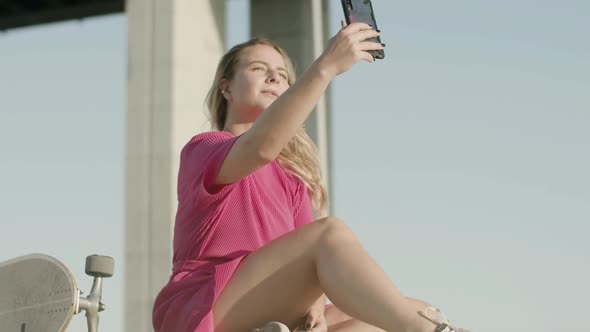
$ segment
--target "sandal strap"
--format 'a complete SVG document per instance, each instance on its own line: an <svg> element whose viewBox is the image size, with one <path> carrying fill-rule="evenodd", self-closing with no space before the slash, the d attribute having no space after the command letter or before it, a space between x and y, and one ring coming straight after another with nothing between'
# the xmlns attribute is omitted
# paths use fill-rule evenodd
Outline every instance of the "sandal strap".
<svg viewBox="0 0 590 332"><path fill-rule="evenodd" d="M455 332L455 331L452 327L445 323L442 323L436 327L435 332Z"/></svg>

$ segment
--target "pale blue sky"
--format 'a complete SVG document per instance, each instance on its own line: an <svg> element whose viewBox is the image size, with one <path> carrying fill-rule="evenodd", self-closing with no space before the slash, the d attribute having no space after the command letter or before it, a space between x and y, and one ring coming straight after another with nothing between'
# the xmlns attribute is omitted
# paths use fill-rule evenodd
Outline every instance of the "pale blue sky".
<svg viewBox="0 0 590 332"><path fill-rule="evenodd" d="M397 2L373 0L387 54L386 59L373 65L362 63L333 82L333 138L335 214L349 223L368 250L407 295L423 298L443 308L451 318L476 331L515 331L524 332L579 331L587 329L587 300L590 296L590 243L586 240L590 231L590 58L590 3L581 0L496 2L450 1ZM126 89L126 18L121 14L0 33L0 179L1 261L31 252L43 252L59 258L73 270L83 291L90 290L90 279L83 274L85 255L100 252L116 257L117 274L105 283L104 302L109 306L101 322L103 331L122 331L123 307L124 174ZM247 39L246 1L230 0L228 46ZM330 23L335 34L342 14L339 1L333 0ZM75 317L71 331L85 330L85 317Z"/></svg>

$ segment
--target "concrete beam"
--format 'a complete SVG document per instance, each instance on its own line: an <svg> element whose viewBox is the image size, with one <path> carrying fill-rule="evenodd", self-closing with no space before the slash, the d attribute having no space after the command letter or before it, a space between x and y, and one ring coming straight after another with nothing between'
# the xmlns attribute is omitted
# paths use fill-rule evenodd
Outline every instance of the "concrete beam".
<svg viewBox="0 0 590 332"><path fill-rule="evenodd" d="M197 133L209 129L203 105L206 94L214 76L215 65L225 50L225 1L213 0L196 1L192 0L127 0L126 9L128 18L128 89L127 144L126 169L126 238L125 331L152 331L151 316L152 308L156 295L168 280L171 273L173 225L177 206L176 185L180 151L186 142Z"/></svg>
<svg viewBox="0 0 590 332"><path fill-rule="evenodd" d="M285 49L293 60L298 74L305 70L322 52L329 37L328 23L329 19L329 9L327 0L250 0L251 6L251 36L256 37L266 37L276 42ZM329 193L331 184L330 177L331 154L330 149L330 111L329 98L330 92L328 90L306 122L305 127L309 135L319 147L322 173Z"/></svg>

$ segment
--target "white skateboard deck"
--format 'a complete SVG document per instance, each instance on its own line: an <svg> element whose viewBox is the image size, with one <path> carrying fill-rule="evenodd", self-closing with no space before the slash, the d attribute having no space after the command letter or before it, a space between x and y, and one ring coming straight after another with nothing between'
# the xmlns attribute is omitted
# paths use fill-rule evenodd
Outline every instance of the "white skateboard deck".
<svg viewBox="0 0 590 332"><path fill-rule="evenodd" d="M31 254L0 263L0 326L2 331L21 332L64 332L77 310L79 293L73 274L61 262L50 256L39 254Z"/></svg>

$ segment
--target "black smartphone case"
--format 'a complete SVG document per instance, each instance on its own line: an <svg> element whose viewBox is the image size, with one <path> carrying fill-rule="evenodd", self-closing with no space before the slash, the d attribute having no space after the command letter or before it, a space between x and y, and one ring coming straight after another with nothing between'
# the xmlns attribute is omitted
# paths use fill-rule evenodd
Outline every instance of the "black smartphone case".
<svg viewBox="0 0 590 332"><path fill-rule="evenodd" d="M347 24L350 24L356 22L362 22L371 25L374 29L378 29L376 21L374 15L372 4L370 0L341 0L342 6L343 6L344 14ZM373 50L368 52L376 59L382 59L386 56L383 50ZM368 39L368 41L376 42L381 43L380 36Z"/></svg>

